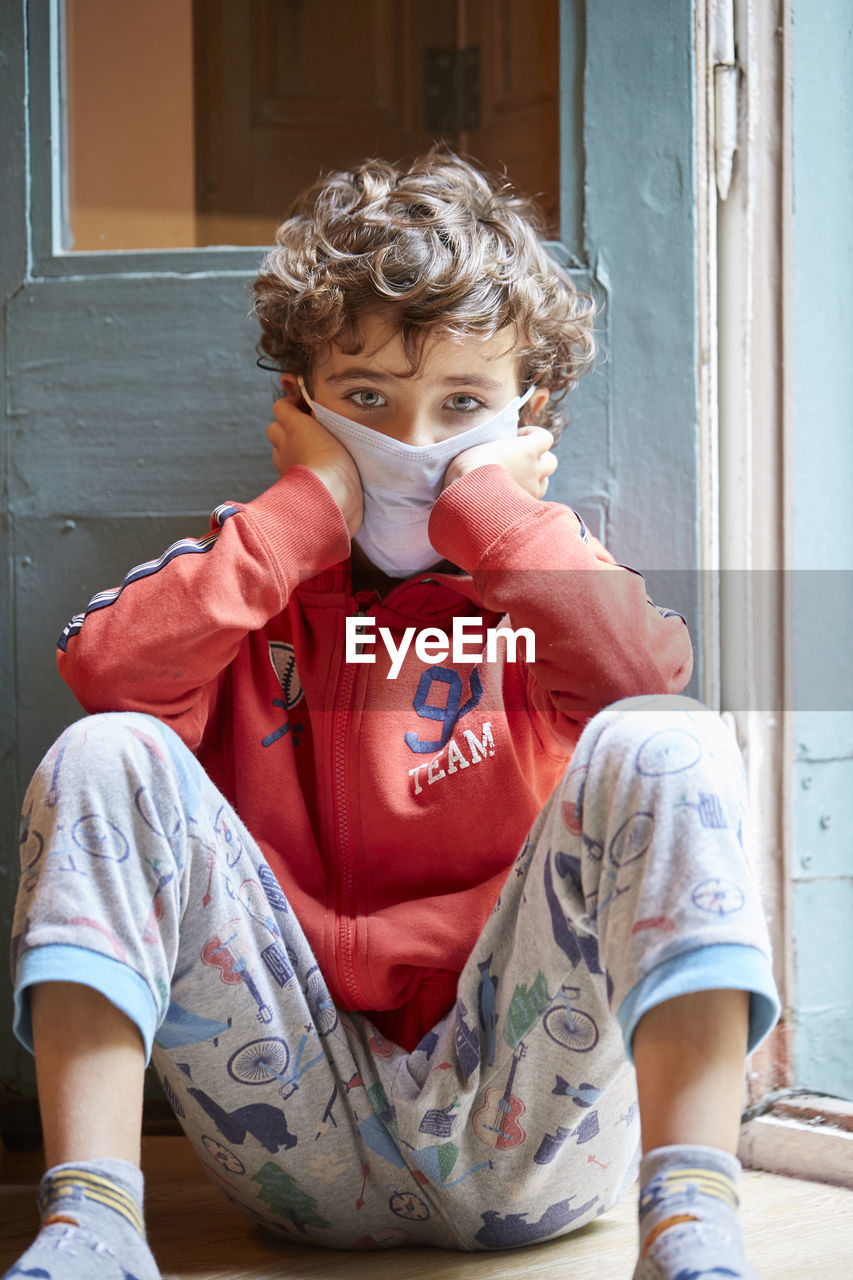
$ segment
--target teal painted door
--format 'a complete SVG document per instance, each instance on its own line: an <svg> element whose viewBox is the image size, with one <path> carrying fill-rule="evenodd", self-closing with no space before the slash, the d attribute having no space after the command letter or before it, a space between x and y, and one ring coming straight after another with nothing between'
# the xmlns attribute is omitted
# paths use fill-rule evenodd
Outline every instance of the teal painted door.
<svg viewBox="0 0 853 1280"><path fill-rule="evenodd" d="M55 672L54 645L62 626L98 590L119 582L127 568L162 551L176 536L205 532L208 512L224 499L249 499L273 481L265 430L270 416L271 380L256 369L249 288L260 257L256 248L107 253L62 253L63 121L55 5L9 1L4 5L0 209L4 231L0 246L4 316L3 403L2 622L2 842L0 846L0 921L7 937L17 879L17 813L30 773L57 733L81 712ZM604 5L562 0L560 10L560 254L602 301L599 326L606 359L575 394L550 496L575 506L621 560L647 572L656 597L686 613L694 636L702 634L695 587L663 593L655 587L655 571L698 568L697 378L692 7L677 0L656 0L654 22L631 0ZM30 1062L10 1036L11 1003L7 994L0 1037L0 1122L17 1128L34 1092ZM8 992L5 948L0 948L0 990ZM662 575L660 582L695 583L696 574ZM545 144L531 135L529 149Z"/></svg>

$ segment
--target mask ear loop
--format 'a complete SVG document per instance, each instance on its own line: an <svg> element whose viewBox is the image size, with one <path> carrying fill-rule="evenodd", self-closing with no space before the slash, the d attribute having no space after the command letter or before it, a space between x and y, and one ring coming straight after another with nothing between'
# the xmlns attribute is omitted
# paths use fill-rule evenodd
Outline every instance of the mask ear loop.
<svg viewBox="0 0 853 1280"><path fill-rule="evenodd" d="M265 363L263 357L256 359L256 366L261 370L277 374L281 377L283 371L280 366ZM297 375L297 380L304 400L313 410L313 402L306 389L304 381L301 375Z"/></svg>
<svg viewBox="0 0 853 1280"><path fill-rule="evenodd" d="M306 388L302 375L297 375L297 382L303 398L305 402L313 412L314 404L312 399Z"/></svg>
<svg viewBox="0 0 853 1280"><path fill-rule="evenodd" d="M531 385L523 395L518 399L519 423L519 429L521 426L521 411L523 407L530 399L536 389L535 383Z"/></svg>

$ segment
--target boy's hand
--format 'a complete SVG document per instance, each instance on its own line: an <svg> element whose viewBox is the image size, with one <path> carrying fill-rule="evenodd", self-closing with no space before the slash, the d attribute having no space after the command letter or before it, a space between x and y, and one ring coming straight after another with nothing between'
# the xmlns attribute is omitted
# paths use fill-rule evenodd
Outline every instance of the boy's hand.
<svg viewBox="0 0 853 1280"><path fill-rule="evenodd" d="M282 398L274 403L275 421L268 426L267 435L273 450L273 461L281 477L292 467L300 464L313 471L327 487L343 513L351 539L360 528L363 518L363 492L359 473L350 454L312 415L298 407L294 399Z"/></svg>
<svg viewBox="0 0 853 1280"><path fill-rule="evenodd" d="M550 477L557 468L558 460L550 450L554 443L553 435L545 428L531 426L520 428L516 436L509 440L478 445L464 451L451 461L445 474L443 484L444 489L462 476L480 466L495 463L501 466L518 484L535 498L543 498L547 490Z"/></svg>

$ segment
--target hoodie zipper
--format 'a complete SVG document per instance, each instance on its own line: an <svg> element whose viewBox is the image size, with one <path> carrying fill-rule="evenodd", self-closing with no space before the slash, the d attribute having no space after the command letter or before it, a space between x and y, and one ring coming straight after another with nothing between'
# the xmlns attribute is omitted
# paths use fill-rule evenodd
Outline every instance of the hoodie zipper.
<svg viewBox="0 0 853 1280"><path fill-rule="evenodd" d="M363 1007L365 1002L356 978L353 933L354 884L347 798L347 754L350 734L335 733L334 715L331 726L334 737L334 768L337 803L337 840L339 860L339 891L337 917L337 935L339 958L338 969L342 987L347 992L353 1008ZM356 675L344 661L344 671L341 683L341 700L344 710L349 712L352 693ZM375 600L374 592L360 591L353 597L357 606L354 616L359 617L367 616L370 604Z"/></svg>

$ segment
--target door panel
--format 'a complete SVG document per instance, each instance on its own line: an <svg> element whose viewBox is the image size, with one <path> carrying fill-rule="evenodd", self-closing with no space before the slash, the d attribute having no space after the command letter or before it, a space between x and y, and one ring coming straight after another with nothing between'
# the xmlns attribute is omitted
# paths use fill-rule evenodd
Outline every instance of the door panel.
<svg viewBox="0 0 853 1280"><path fill-rule="evenodd" d="M243 500L256 494L269 476L269 446L264 433L270 417L275 379L255 366L256 323L250 317L249 277L179 277L129 280L107 275L67 281L32 280L7 305L7 369L10 415L9 458L16 512L59 512L71 516L155 510L204 514L217 494Z"/></svg>
<svg viewBox="0 0 853 1280"><path fill-rule="evenodd" d="M437 0L427 6L416 0L368 0L354 7L350 0L292 0L284 6L271 0L236 6L225 0L196 0L194 31L198 243L265 243L293 197L326 169L345 167L368 155L395 159L424 152L438 136L494 169L507 168L522 189L541 193L552 230L558 226L559 157L558 0L540 0L532 7L521 0Z"/></svg>
<svg viewBox="0 0 853 1280"><path fill-rule="evenodd" d="M16 691L19 720L17 751L22 779L30 777L46 749L65 727L84 714L72 694L56 674L56 641L72 614L79 611L98 589L119 585L126 571L135 564L157 557L174 541L190 533L205 534L208 520L183 516L117 515L78 516L72 521L60 514L27 514L15 520L19 544L27 549L16 561L16 618L15 641L18 652L26 654L26 661L20 665ZM78 602L68 612L67 603L72 597ZM133 652L128 652L127 663L133 663Z"/></svg>

